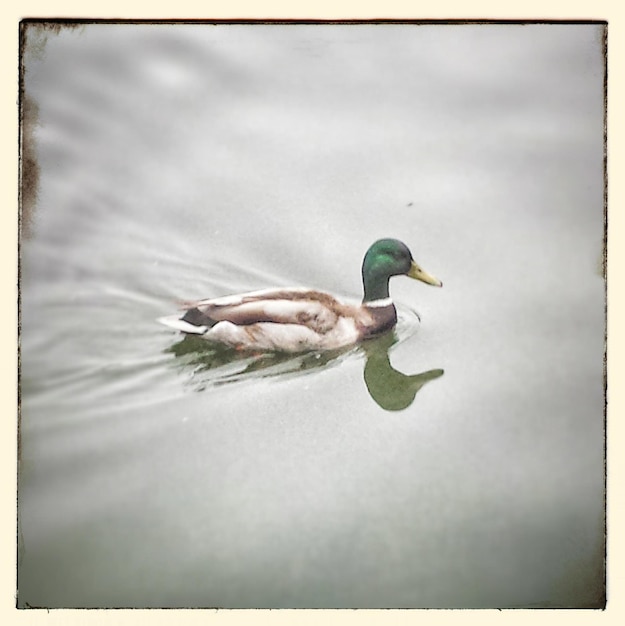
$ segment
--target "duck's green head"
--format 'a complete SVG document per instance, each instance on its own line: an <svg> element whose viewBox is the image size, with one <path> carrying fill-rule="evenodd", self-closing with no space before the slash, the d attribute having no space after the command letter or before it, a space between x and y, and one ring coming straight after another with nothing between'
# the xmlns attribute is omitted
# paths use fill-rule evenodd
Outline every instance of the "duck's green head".
<svg viewBox="0 0 625 626"><path fill-rule="evenodd" d="M377 241L369 248L363 260L362 271L364 290L363 302L369 302L389 297L389 280L391 276L400 275L405 275L431 285L442 287L442 282L432 276L420 268L414 260L410 251L406 245L397 239L382 239Z"/></svg>

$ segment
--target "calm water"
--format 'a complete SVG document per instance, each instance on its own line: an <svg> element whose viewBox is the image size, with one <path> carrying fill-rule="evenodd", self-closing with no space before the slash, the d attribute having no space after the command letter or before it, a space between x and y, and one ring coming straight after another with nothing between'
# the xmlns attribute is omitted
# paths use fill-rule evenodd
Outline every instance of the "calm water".
<svg viewBox="0 0 625 626"><path fill-rule="evenodd" d="M24 60L26 95L37 120L29 139L39 167L36 204L25 208L22 248L22 323L19 605L55 607L511 607L600 606L603 598L603 381L604 283L601 272L603 225L603 68L600 26L364 26L91 25L55 33L29 28ZM361 296L360 263L368 244L386 235L408 243L419 263L445 283L442 291L399 277L390 286L401 313L396 333L340 353L242 358L176 334L153 321L175 310L177 301L275 286L312 285L352 299Z"/></svg>

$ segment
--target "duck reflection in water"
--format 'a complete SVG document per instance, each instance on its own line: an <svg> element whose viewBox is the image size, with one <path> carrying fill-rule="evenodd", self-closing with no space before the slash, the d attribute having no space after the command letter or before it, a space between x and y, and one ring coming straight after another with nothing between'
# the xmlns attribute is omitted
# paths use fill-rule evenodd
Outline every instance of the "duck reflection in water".
<svg viewBox="0 0 625 626"><path fill-rule="evenodd" d="M265 353L255 354L240 352L226 346L209 344L203 339L188 335L164 351L177 356L177 362L183 369L193 369L192 385L198 392L208 388L256 377L260 378L295 376L311 373L320 369L338 365L350 356L364 353L366 360L364 371L364 381L369 394L382 409L389 411L404 410L412 404L418 391L428 382L442 376L445 370L434 369L411 375L404 374L393 368L390 362L389 351L399 340L393 330L381 336L367 340L355 347L330 351L305 353L296 355L281 353Z"/></svg>

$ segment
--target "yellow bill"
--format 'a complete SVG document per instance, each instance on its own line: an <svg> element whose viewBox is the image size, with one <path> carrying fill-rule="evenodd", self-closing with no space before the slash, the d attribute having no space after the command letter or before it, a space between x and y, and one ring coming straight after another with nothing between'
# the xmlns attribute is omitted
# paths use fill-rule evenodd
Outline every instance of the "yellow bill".
<svg viewBox="0 0 625 626"><path fill-rule="evenodd" d="M443 283L442 282L426 272L420 267L416 263L413 259L410 269L406 275L412 278L419 280L427 284L435 286L442 287Z"/></svg>

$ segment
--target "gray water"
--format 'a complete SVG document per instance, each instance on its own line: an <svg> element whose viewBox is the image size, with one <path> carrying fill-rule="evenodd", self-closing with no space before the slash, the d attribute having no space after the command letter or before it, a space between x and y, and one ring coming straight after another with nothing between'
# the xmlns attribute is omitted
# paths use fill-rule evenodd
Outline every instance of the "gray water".
<svg viewBox="0 0 625 626"><path fill-rule="evenodd" d="M596 25L99 25L54 31L28 27L25 51L25 156L34 156L36 185L24 194L21 260L21 385L18 606L62 607L597 607L603 604L604 488L603 94L602 26ZM360 263L369 244L386 235L406 241L420 265L445 282L441 290L399 277L390 284L401 315L396 332L364 345L328 354L246 356L182 337L154 321L175 311L179 301L276 286L309 285L349 298L361 297Z"/></svg>

